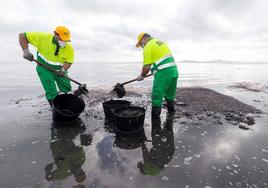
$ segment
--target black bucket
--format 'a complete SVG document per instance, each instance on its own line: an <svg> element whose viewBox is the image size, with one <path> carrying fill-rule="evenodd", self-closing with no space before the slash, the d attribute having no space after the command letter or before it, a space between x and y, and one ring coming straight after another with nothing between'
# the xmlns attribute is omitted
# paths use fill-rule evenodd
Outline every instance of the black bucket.
<svg viewBox="0 0 268 188"><path fill-rule="evenodd" d="M83 111L85 107L85 104L83 100L77 96L72 94L61 94L63 95L58 95L53 101L52 111L53 123L57 124L58 125L66 125L74 123L78 118Z"/></svg>
<svg viewBox="0 0 268 188"><path fill-rule="evenodd" d="M131 102L130 101L122 100L108 100L110 101L105 101L103 104L104 111L106 119L109 120L113 120L115 118L114 115L111 110L114 109L124 107L129 107Z"/></svg>
<svg viewBox="0 0 268 188"><path fill-rule="evenodd" d="M128 106L130 107L126 107L118 108L111 111L114 113L115 119L115 124L116 130L120 132L125 134L132 133L136 133L143 130L145 115L145 108L141 107L133 106Z"/></svg>

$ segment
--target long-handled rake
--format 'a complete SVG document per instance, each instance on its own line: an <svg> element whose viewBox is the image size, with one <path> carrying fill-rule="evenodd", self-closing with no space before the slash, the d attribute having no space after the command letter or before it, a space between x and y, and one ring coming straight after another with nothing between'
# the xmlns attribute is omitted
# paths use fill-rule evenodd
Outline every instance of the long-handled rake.
<svg viewBox="0 0 268 188"><path fill-rule="evenodd" d="M118 98L122 98L124 95L125 97L126 91L124 87L124 85L128 84L132 82L137 81L137 77L136 79L133 79L123 83L117 83L114 87L114 89L109 93L113 96L117 96ZM145 78L153 75L154 74L149 74L145 76Z"/></svg>

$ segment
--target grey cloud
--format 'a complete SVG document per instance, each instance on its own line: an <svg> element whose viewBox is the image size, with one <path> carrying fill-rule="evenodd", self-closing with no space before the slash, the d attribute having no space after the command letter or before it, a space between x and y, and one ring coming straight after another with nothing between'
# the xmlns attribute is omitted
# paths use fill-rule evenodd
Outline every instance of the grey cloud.
<svg viewBox="0 0 268 188"><path fill-rule="evenodd" d="M122 20L126 15L128 16L133 15L131 16L136 16L141 14L145 14L150 11L150 4L146 1L138 1L140 0L134 1L128 1L112 0L114 1L108 0L89 0L91 1L79 0L74 1L72 0L62 0L62 5L70 9L72 9L76 11L79 10L80 12L84 12L94 14L100 14L98 15L104 14L106 15L111 14L115 14L119 16L122 16Z"/></svg>
<svg viewBox="0 0 268 188"><path fill-rule="evenodd" d="M101 54L112 53L120 55L135 49L134 47L138 33L142 31L149 32L152 36L167 41L190 41L194 45L209 45L215 42L221 49L221 44L227 48L231 45L242 50L247 48L251 48L256 50L263 50L267 47L268 39L268 26L265 21L268 16L268 10L267 1L263 0L254 1L252 0L206 0L198 1L194 0L176 1L167 1L165 2L153 0L143 1L139 0L135 1L109 0L74 0L43 1L29 0L25 1L11 0L11 3L4 2L2 8L0 6L0 39L5 42L14 41L19 32L30 31L36 31L53 32L55 24L63 24L70 28L72 35L72 42L76 50L82 52L89 52ZM16 44L10 46L6 45L6 49L10 48ZM248 46L240 45L241 41ZM1 13L3 9L5 14Z"/></svg>
<svg viewBox="0 0 268 188"><path fill-rule="evenodd" d="M252 27L250 27L240 33L236 33L235 30L239 27L244 25L247 26L255 25L256 26L259 22L264 23L261 16L258 21L258 16L259 12L256 10L259 5L255 3L251 0L239 0L235 1L227 0L220 0L218 1L211 0L207 1L188 1L183 9L178 10L177 14L174 15L172 19L168 21L165 27L167 27L169 32L169 39L179 38L183 40L208 41L217 40L227 40L225 39L233 40L240 39L248 35ZM221 17L233 27L225 27L218 21L221 21L214 18ZM256 20L252 20L249 15L255 16ZM259 32L261 29L259 27Z"/></svg>
<svg viewBox="0 0 268 188"><path fill-rule="evenodd" d="M2 33L6 35L12 35L17 34L21 32L38 31L49 32L53 32L54 28L48 28L45 24L41 22L34 24L33 25L33 20L26 20L22 23L21 23L11 24L13 23L5 24L1 23L1 20L0 23L1 27L0 29L0 33ZM45 21L48 22L49 22L49 20Z"/></svg>
<svg viewBox="0 0 268 188"><path fill-rule="evenodd" d="M79 39L75 39L73 43L76 48L76 50L87 51L97 52L114 51L119 51L127 49L132 45L135 46L133 41L133 44L129 43L130 39L125 37L123 37L119 34L115 34L108 31L101 31L103 32L94 33L94 32L90 34L94 36L92 36L87 38L86 37L82 39L82 37Z"/></svg>
<svg viewBox="0 0 268 188"><path fill-rule="evenodd" d="M133 25L123 22L118 22L120 23L115 22L114 24L108 25L104 25L102 24L98 25L94 25L94 27L90 28L85 28L85 32L82 33L78 31L73 32L75 36L74 41L74 45L76 45L77 49L80 50L88 50L96 52L103 51L118 51L118 49L124 50L129 49L133 46L134 46L136 41L136 37L138 33L136 30L135 25Z"/></svg>

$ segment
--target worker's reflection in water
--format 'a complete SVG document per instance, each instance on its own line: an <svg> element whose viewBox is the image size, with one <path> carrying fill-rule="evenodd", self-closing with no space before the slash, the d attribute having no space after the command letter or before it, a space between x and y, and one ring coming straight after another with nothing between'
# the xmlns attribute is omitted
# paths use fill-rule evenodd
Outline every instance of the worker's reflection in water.
<svg viewBox="0 0 268 188"><path fill-rule="evenodd" d="M61 127L51 127L51 139L50 148L55 162L46 165L45 170L45 176L48 181L62 180L72 175L73 175L77 183L82 183L86 178L86 174L82 167L85 161L85 153L82 146L87 146L91 144L92 140L92 134L86 134L85 131L86 129L81 120L77 124L70 127L65 128Z"/></svg>
<svg viewBox="0 0 268 188"><path fill-rule="evenodd" d="M161 126L161 122L159 121L152 121L152 130L151 134L152 140L152 147L149 152L145 144L142 145L143 163L142 161L138 162L137 166L142 174L147 175L156 175L160 173L171 160L175 151L174 144L173 123L173 117L167 119L165 123L163 125L163 129Z"/></svg>

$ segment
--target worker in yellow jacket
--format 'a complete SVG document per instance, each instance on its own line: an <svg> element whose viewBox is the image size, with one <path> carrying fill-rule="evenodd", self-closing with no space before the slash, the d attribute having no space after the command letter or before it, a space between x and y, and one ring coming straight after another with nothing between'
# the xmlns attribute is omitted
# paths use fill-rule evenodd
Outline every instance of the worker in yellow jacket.
<svg viewBox="0 0 268 188"><path fill-rule="evenodd" d="M44 64L58 71L62 75L67 74L67 71L71 66L74 60L74 51L72 46L70 43L70 33L69 29L63 26L57 26L53 34L41 32L28 32L19 34L19 39L20 45L23 51L23 57L29 61L33 61L34 56L30 51L27 44L30 44L37 48L37 60L42 64ZM37 65L36 69L39 77L41 81L43 87L45 91L46 97L51 107L54 98L58 95L58 93L55 82L62 93L67 93L71 91L71 85L69 80L50 71L41 66Z"/></svg>
<svg viewBox="0 0 268 188"><path fill-rule="evenodd" d="M167 103L168 114L174 114L175 110L174 105L174 101L176 92L178 76L179 76L176 64L170 50L167 45L167 44L157 39L153 38L147 33L141 33L138 37L138 41L136 47L143 47L143 67L141 72L137 79L139 81L143 80L147 73L150 71L154 74L154 79L152 93L151 97L152 101L152 120L160 120L161 108L163 100L164 98Z"/></svg>

